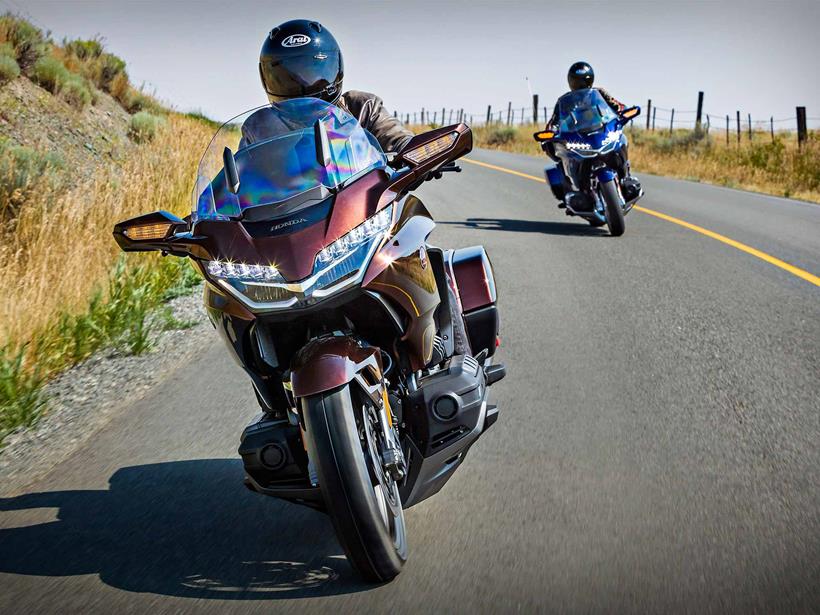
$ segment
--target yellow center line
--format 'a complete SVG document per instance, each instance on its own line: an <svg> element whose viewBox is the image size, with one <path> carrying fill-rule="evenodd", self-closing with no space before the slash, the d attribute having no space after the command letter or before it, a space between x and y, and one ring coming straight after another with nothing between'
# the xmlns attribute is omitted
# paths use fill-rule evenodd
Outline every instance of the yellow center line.
<svg viewBox="0 0 820 615"><path fill-rule="evenodd" d="M815 285L820 287L820 277L806 271L759 250L720 234L663 213L636 205L632 208L641 212L681 226L716 240L765 261ZM523 173L510 169L462 157L462 161L539 182L546 183L544 178Z"/></svg>

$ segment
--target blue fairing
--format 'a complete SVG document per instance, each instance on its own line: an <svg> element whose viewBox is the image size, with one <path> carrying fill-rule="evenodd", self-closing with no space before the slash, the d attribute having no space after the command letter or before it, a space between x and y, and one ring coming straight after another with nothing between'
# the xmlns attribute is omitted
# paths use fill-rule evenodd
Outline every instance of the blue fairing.
<svg viewBox="0 0 820 615"><path fill-rule="evenodd" d="M568 144L567 150L570 155L576 158L588 158L612 152L619 151L625 141L622 131L623 126L620 120L616 118L608 122L599 129L590 133L574 132L564 132L560 133L561 140ZM589 149L572 149L571 144L583 143L588 145Z"/></svg>
<svg viewBox="0 0 820 615"><path fill-rule="evenodd" d="M612 180L616 178L617 174L612 170L606 167L602 167L596 171L596 177L600 182L604 182Z"/></svg>

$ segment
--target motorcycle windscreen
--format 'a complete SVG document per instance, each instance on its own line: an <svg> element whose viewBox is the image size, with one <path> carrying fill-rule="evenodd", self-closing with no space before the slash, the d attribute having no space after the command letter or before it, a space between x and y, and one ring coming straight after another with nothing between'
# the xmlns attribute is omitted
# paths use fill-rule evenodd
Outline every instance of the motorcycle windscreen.
<svg viewBox="0 0 820 615"><path fill-rule="evenodd" d="M569 92L561 97L557 103L559 115L559 130L563 133L570 133L574 132L585 133L600 130L610 122L618 117L595 88L588 88Z"/></svg>
<svg viewBox="0 0 820 615"><path fill-rule="evenodd" d="M211 141L199 165L193 197L192 216L194 220L239 218L250 208L280 204L320 186L332 190L374 169L386 168L386 158L376 140L346 111L321 100L310 98L299 98L255 109L236 117L222 126ZM225 146L233 150L240 182L236 194L228 189L223 166L223 153ZM317 149L315 127L317 120L323 124L327 135L328 157L325 162Z"/></svg>

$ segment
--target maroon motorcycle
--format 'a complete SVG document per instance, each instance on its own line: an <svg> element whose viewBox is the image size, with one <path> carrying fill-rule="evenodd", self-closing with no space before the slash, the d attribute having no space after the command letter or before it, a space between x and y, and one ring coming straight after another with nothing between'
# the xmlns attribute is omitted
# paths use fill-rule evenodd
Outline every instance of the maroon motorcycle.
<svg viewBox="0 0 820 615"><path fill-rule="evenodd" d="M472 131L462 123L415 136L402 152L389 161L373 137L348 112L317 99L304 98L256 109L220 127L201 160L191 216L183 220L161 210L116 224L113 236L124 251L155 251L191 258L205 280L204 303L211 321L252 381L262 411L243 432L239 451L244 463L246 484L252 491L327 511L351 564L368 580L387 581L399 573L408 553L403 510L438 492L458 468L476 439L497 420L498 410L488 402L488 387L505 376L504 365L491 363L499 339L496 291L491 264L482 246L447 251L426 243L435 223L427 209L411 192L427 180L456 169L455 160L472 150ZM254 135L243 133L240 127L253 114Z"/></svg>

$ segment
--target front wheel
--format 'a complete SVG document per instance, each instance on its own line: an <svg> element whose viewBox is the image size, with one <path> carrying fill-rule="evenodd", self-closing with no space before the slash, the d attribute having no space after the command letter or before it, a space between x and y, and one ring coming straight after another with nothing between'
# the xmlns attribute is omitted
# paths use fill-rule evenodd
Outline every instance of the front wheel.
<svg viewBox="0 0 820 615"><path fill-rule="evenodd" d="M608 227L612 236L621 236L625 231L625 223L623 207L623 200L614 179L600 184L600 189L605 205L605 214Z"/></svg>
<svg viewBox="0 0 820 615"><path fill-rule="evenodd" d="M383 411L369 399L354 403L349 385L336 390L303 399L302 403L309 456L316 468L320 489L338 537L352 566L367 580L377 582L389 581L399 573L407 557L407 547L404 517L397 485L385 472L382 466L380 445L383 441L377 413Z"/></svg>

